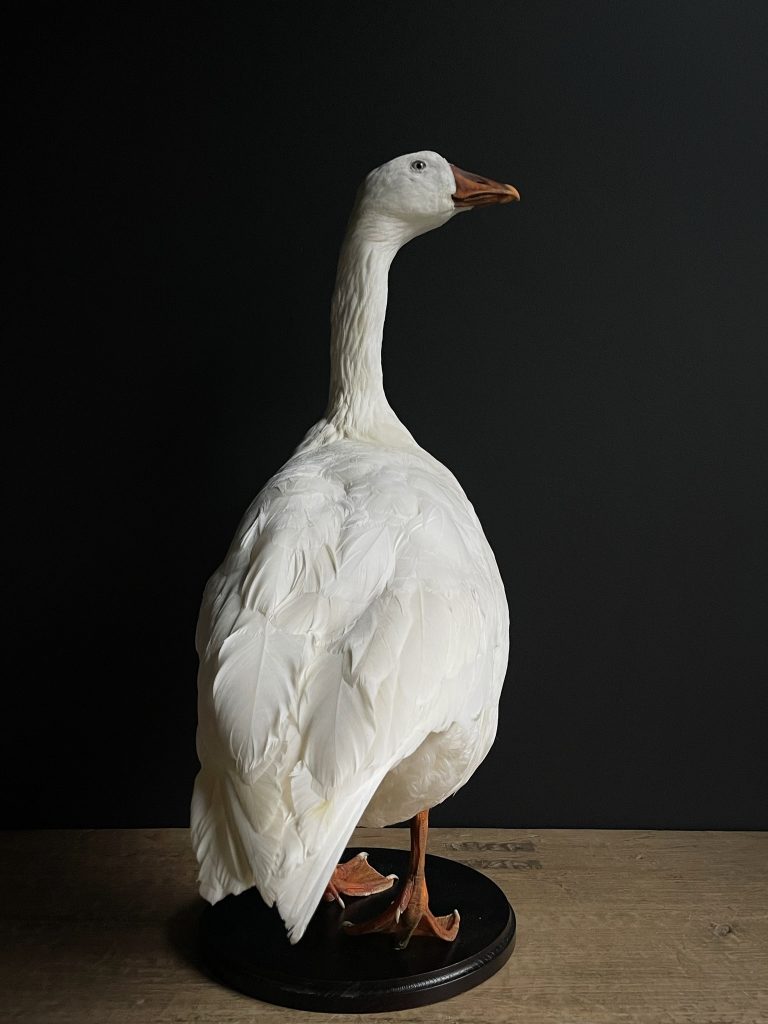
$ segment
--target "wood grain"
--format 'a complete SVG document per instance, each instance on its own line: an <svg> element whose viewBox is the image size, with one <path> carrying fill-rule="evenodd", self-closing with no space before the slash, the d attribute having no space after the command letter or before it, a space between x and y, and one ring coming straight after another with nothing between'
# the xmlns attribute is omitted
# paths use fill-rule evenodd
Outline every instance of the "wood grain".
<svg viewBox="0 0 768 1024"><path fill-rule="evenodd" d="M508 965L481 988L435 1006L365 1018L380 1021L455 1024L764 1024L768 1019L768 833L454 829L430 830L430 851L481 868L506 891L518 915L518 945ZM220 987L198 972L194 954L194 927L201 905L196 895L195 868L186 830L47 831L0 834L0 865L3 881L0 941L0 1019L38 1024L252 1023L354 1021L354 1016L301 1013L261 1004ZM408 830L357 830L355 844L408 848Z"/></svg>

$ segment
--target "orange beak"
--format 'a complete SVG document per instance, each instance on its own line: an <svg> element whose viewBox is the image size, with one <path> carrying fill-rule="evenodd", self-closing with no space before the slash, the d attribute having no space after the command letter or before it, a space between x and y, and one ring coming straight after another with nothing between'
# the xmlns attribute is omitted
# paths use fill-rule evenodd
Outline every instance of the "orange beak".
<svg viewBox="0 0 768 1024"><path fill-rule="evenodd" d="M452 198L456 207L462 208L495 204L503 204L520 200L520 194L514 186L500 183L488 178L465 171L451 164L451 168L455 178L456 188Z"/></svg>

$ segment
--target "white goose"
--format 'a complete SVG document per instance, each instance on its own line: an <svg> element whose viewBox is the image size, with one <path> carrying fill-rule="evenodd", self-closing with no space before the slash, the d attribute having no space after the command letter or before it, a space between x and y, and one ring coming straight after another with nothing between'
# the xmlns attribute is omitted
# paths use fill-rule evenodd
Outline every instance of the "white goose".
<svg viewBox="0 0 768 1024"><path fill-rule="evenodd" d="M410 873L388 912L350 931L392 930L404 946L412 933L429 933L451 941L459 928L459 912L438 919L430 913L424 873L428 810L463 786L487 754L496 733L498 702L508 659L508 613L500 572L472 506L453 475L415 442L388 404L382 385L381 351L389 267L399 248L414 237L446 223L458 210L520 198L515 188L458 170L432 151L398 157L369 173L359 191L340 256L332 310L330 401L325 418L312 427L294 454L259 493L242 520L226 558L205 589L196 637L200 659L198 749L201 766L192 797L191 825L202 896L212 903L256 885L267 904L276 904L293 943L301 938L321 898L380 891L392 885L361 858L335 868L356 824L380 826L413 818Z"/></svg>

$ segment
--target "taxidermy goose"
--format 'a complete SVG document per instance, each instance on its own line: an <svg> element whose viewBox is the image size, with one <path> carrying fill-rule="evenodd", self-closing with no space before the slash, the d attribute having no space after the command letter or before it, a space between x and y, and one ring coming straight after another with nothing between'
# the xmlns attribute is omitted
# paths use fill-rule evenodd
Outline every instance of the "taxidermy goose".
<svg viewBox="0 0 768 1024"><path fill-rule="evenodd" d="M459 210L520 199L515 188L460 170L432 151L398 157L371 172L360 188L340 256L332 307L330 400L325 417L311 428L294 454L259 493L242 520L226 557L205 588L197 631L200 662L197 748L201 766L192 797L191 826L202 896L212 903L256 885L268 905L276 905L293 943L300 939L321 899L370 894L394 885L361 856L336 867L355 825L381 826L412 818L409 874L389 909L372 920L348 927L350 932L392 931L402 948L413 933L453 940L459 928L459 912L436 918L429 909L424 867L429 809L457 791L472 775L492 745L508 655L508 609L496 561L470 502L452 474L418 445L387 403L382 382L381 351L389 267L399 248L414 237L448 222Z"/></svg>

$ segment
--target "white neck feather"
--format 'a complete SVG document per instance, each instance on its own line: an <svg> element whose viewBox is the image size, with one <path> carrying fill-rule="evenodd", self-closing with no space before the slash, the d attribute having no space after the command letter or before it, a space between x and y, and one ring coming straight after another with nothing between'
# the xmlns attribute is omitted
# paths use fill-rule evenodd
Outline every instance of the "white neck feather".
<svg viewBox="0 0 768 1024"><path fill-rule="evenodd" d="M331 313L331 375L329 403L325 421L344 436L400 446L415 443L387 402L383 386L381 350L387 300L389 267L400 246L404 243L400 226L384 218L355 211L340 254Z"/></svg>

